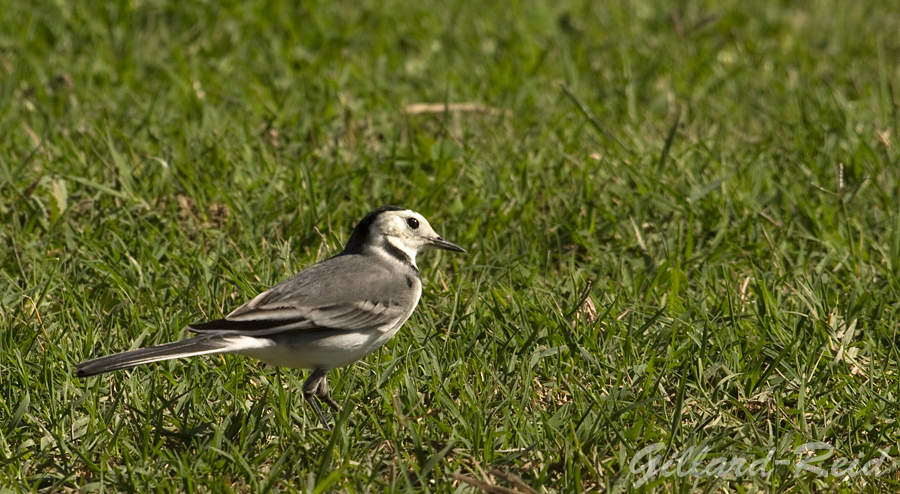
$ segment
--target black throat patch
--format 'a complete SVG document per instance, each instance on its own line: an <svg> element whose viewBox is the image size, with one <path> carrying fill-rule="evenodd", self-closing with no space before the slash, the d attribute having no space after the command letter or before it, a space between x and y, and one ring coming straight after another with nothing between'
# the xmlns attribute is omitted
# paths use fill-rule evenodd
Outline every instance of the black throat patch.
<svg viewBox="0 0 900 494"><path fill-rule="evenodd" d="M419 272L418 269L411 258L402 250L389 242L384 242L383 248L386 253L390 256L398 260L412 269L417 273Z"/></svg>

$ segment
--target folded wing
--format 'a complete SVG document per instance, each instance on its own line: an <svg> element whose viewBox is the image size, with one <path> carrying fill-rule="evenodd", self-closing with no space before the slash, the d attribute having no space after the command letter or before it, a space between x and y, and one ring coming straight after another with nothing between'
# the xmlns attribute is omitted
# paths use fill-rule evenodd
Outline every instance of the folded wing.
<svg viewBox="0 0 900 494"><path fill-rule="evenodd" d="M399 274L390 272L383 266L374 265L358 254L335 257L305 270L264 292L235 310L223 319L190 325L190 329L196 332L209 334L262 336L290 331L314 331L324 329L339 329L354 331L390 326L407 318L417 304L421 288L417 272ZM346 273L354 273L352 278L347 278Z"/></svg>

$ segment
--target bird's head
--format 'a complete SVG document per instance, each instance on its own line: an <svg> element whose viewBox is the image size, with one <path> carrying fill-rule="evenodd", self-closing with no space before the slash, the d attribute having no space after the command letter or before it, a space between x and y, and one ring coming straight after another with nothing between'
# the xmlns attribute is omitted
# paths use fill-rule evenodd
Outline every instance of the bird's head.
<svg viewBox="0 0 900 494"><path fill-rule="evenodd" d="M416 256L420 251L428 249L440 249L461 252L466 252L461 247L445 240L437 234L426 219L420 214L414 211L394 206L384 206L373 211L363 218L355 228L344 249L344 253L357 253L369 249L383 249L391 255L397 255L396 249L409 258L414 266Z"/></svg>

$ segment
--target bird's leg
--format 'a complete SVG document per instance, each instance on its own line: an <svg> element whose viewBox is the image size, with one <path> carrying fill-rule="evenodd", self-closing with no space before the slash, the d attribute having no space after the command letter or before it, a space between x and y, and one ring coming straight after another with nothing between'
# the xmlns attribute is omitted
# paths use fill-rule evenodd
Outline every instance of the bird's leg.
<svg viewBox="0 0 900 494"><path fill-rule="evenodd" d="M341 409L337 402L332 397L326 380L324 376L318 389L317 396L319 399L327 404L334 410L337 415L340 415ZM355 422L352 417L348 417L348 422L352 428L356 426Z"/></svg>
<svg viewBox="0 0 900 494"><path fill-rule="evenodd" d="M328 430L332 430L332 428L326 420L324 415L315 399L314 395L308 394L303 394L306 400L312 407L318 417L324 428Z"/></svg>
<svg viewBox="0 0 900 494"><path fill-rule="evenodd" d="M315 369L305 381L302 387L304 397L313 409L321 422L326 429L331 430L331 427L326 420L316 400L321 393L320 389L324 386L325 394L328 394L326 377L327 371L323 366Z"/></svg>
<svg viewBox="0 0 900 494"><path fill-rule="evenodd" d="M317 390L316 395L319 399L331 407L336 413L340 413L341 410L340 407L335 400L331 397L327 379L323 376Z"/></svg>
<svg viewBox="0 0 900 494"><path fill-rule="evenodd" d="M331 396L326 376L328 371L324 366L314 369L303 385L304 398L308 401L316 413L322 423L327 429L331 430L331 426L327 422L316 400L316 397L334 410L338 416L341 412L341 408L337 402ZM348 418L348 421L351 426L355 426L355 422L352 418Z"/></svg>
<svg viewBox="0 0 900 494"><path fill-rule="evenodd" d="M341 409L337 402L332 397L326 380L324 376L318 388L317 395L318 398L330 406L338 416L341 412ZM348 422L352 428L356 426L355 422L352 417L348 417Z"/></svg>

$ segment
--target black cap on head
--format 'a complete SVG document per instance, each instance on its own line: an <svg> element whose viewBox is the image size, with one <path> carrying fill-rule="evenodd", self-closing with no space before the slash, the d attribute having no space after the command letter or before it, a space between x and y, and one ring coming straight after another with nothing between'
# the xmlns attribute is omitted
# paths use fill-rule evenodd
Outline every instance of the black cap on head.
<svg viewBox="0 0 900 494"><path fill-rule="evenodd" d="M388 205L377 208L367 214L355 227L350 238L347 242L342 253L353 253L360 252L369 239L370 230L372 225L380 214L391 211L401 211L406 210L406 208Z"/></svg>

